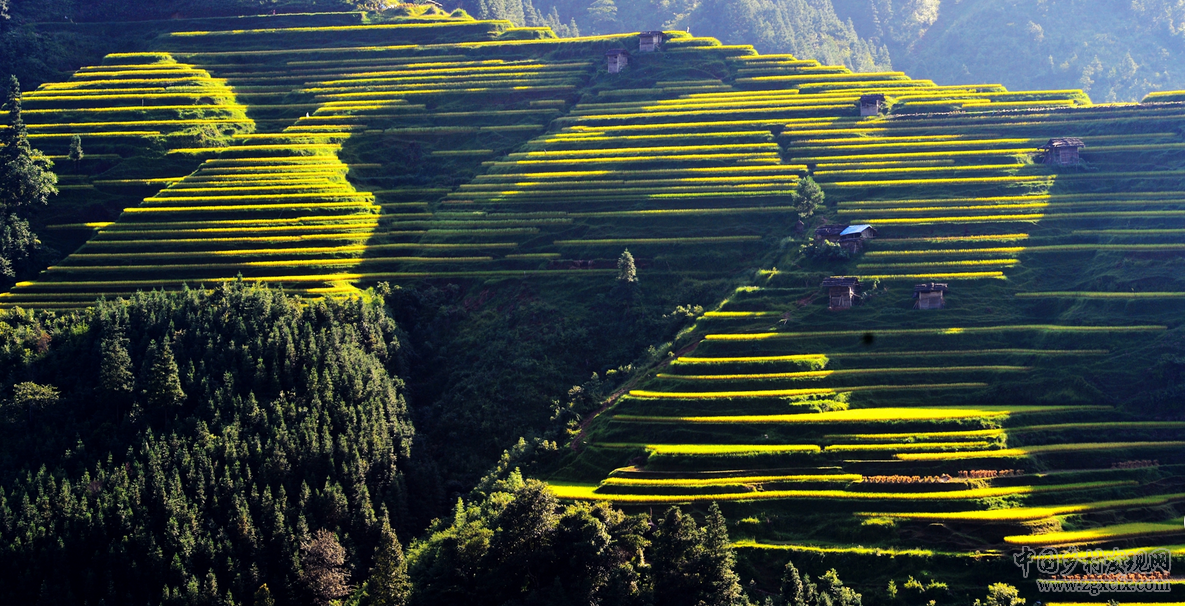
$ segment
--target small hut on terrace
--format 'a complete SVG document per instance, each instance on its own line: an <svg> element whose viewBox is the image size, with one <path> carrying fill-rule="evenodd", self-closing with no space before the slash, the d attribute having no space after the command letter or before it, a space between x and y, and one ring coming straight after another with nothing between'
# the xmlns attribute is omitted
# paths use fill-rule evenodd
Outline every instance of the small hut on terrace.
<svg viewBox="0 0 1185 606"><path fill-rule="evenodd" d="M605 53L609 73L614 74L619 73L628 63L628 53L623 49L614 49Z"/></svg>
<svg viewBox="0 0 1185 606"><path fill-rule="evenodd" d="M878 235L876 230L870 225L866 224L850 225L841 231L837 240L839 244L854 251L863 247L864 241L875 238Z"/></svg>
<svg viewBox="0 0 1185 606"><path fill-rule="evenodd" d="M829 295L829 310L842 310L851 309L855 300L858 299L859 279L854 277L841 277L833 276L823 280L822 286L828 289Z"/></svg>
<svg viewBox="0 0 1185 606"><path fill-rule="evenodd" d="M877 94L866 94L861 96L859 100L860 116L865 117L879 115L881 107L885 100L885 94L875 93Z"/></svg>
<svg viewBox="0 0 1185 606"><path fill-rule="evenodd" d="M1048 165L1067 166L1076 166L1081 162L1080 151L1086 144L1079 138L1051 138L1045 145L1039 148L1043 153L1043 163Z"/></svg>
<svg viewBox="0 0 1185 606"><path fill-rule="evenodd" d="M841 232L848 227L847 225L837 224L826 224L816 228L814 237L816 241L825 240L836 242L838 241Z"/></svg>
<svg viewBox="0 0 1185 606"><path fill-rule="evenodd" d="M931 283L915 285L914 299L916 299L914 308L922 310L941 309L945 308L944 294L948 289L948 285L944 283Z"/></svg>
<svg viewBox="0 0 1185 606"><path fill-rule="evenodd" d="M658 50L664 39L664 35L662 31L645 31L639 33L639 52L653 52Z"/></svg>

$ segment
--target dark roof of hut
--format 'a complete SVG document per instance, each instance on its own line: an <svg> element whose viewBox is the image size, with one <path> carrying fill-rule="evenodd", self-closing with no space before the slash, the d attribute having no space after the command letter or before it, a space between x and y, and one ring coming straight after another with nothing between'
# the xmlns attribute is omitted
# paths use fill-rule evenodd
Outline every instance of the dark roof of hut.
<svg viewBox="0 0 1185 606"><path fill-rule="evenodd" d="M815 234L820 237L837 237L850 226L843 224L826 224L815 229Z"/></svg>
<svg viewBox="0 0 1185 606"><path fill-rule="evenodd" d="M665 32L661 31L643 31L639 33L642 36L663 36Z"/></svg>
<svg viewBox="0 0 1185 606"><path fill-rule="evenodd" d="M927 283L925 284L920 284L915 286L915 292L914 297L916 298L919 293L938 292L945 292L949 291L947 283Z"/></svg>
<svg viewBox="0 0 1185 606"><path fill-rule="evenodd" d="M611 49L604 54L607 56L628 55L629 53L624 49Z"/></svg>
<svg viewBox="0 0 1185 606"><path fill-rule="evenodd" d="M860 99L860 103L863 104L875 102L881 102L885 101L885 95L880 93L875 93L873 94L867 94L861 95Z"/></svg>
<svg viewBox="0 0 1185 606"><path fill-rule="evenodd" d="M1051 138L1046 145L1040 149L1052 149L1070 147L1082 148L1085 147L1085 143L1079 138L1068 137L1064 138Z"/></svg>
<svg viewBox="0 0 1185 606"><path fill-rule="evenodd" d="M854 287L859 285L859 279L855 277L845 277L834 276L823 279L822 287L838 287L849 286Z"/></svg>

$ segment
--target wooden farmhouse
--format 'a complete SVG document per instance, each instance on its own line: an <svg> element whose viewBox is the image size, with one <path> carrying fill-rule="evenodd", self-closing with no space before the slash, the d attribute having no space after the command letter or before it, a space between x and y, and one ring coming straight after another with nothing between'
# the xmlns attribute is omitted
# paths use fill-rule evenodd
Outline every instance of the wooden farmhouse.
<svg viewBox="0 0 1185 606"><path fill-rule="evenodd" d="M853 253L863 249L865 241L875 238L879 233L869 224L852 225L828 224L815 229L815 241L827 240L838 244Z"/></svg>
<svg viewBox="0 0 1185 606"><path fill-rule="evenodd" d="M615 49L607 52L606 55L607 65L609 73L613 74L620 73L621 69L628 64L628 53L623 49Z"/></svg>
<svg viewBox="0 0 1185 606"><path fill-rule="evenodd" d="M941 309L945 307L944 293L949 289L946 283L928 283L916 285L914 293L915 303L914 308L922 310Z"/></svg>
<svg viewBox="0 0 1185 606"><path fill-rule="evenodd" d="M1079 138L1053 138L1040 148L1043 152L1043 163L1048 165L1065 166L1076 166L1081 162L1080 155L1080 150L1085 147L1085 143Z"/></svg>
<svg viewBox="0 0 1185 606"><path fill-rule="evenodd" d="M880 114L881 107L885 100L884 94L866 94L861 96L859 100L859 107L861 117L875 116Z"/></svg>
<svg viewBox="0 0 1185 606"><path fill-rule="evenodd" d="M664 39L664 35L662 31L644 31L639 34L639 52L653 52L658 50Z"/></svg>
<svg viewBox="0 0 1185 606"><path fill-rule="evenodd" d="M871 225L865 224L848 226L840 232L838 241L841 245L848 246L850 245L857 248L861 248L864 241L875 238L878 235L876 230Z"/></svg>
<svg viewBox="0 0 1185 606"><path fill-rule="evenodd" d="M855 300L858 299L859 279L854 277L837 277L833 276L823 280L822 286L828 289L830 310L844 310L851 309Z"/></svg>

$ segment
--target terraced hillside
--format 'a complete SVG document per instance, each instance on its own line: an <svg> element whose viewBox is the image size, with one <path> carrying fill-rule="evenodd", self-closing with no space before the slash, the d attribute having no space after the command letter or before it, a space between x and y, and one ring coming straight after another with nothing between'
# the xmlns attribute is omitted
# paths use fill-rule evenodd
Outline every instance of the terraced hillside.
<svg viewBox="0 0 1185 606"><path fill-rule="evenodd" d="M865 75L803 77L778 74L779 58L753 57L733 60L757 77L738 77L737 85L788 86L798 96L882 92L894 103L889 119L853 119L851 96L828 115L787 121L778 136L786 161L805 165L827 193L832 222L873 225L878 235L853 256L796 241L778 261L699 320L682 353L637 384L585 431L573 464L554 478L553 487L566 498L611 500L634 505L731 501L757 548L808 550L857 543L901 550L936 546L954 553L989 552L1023 544L1173 544L1181 541L1183 433L1179 407L1149 389L1162 380L1164 348L1179 347L1183 289L1179 270L1184 244L1180 105L1090 106L1075 92L1003 93L989 86L950 91L882 82L848 83ZM1078 136L1086 143L1082 164L1058 168L1032 162L1048 138ZM862 284L856 307L831 312L821 281L828 276L856 277ZM945 310L917 310L914 286L946 284Z"/></svg>
<svg viewBox="0 0 1185 606"><path fill-rule="evenodd" d="M346 294L376 283L458 283L472 289L530 279L538 290L612 284L620 251L632 250L647 288L663 289L694 280L736 289L676 341L677 355L642 377L587 426L550 482L564 499L607 499L629 506L722 501L754 548L861 552L854 544L901 551L934 547L962 557L1023 544L1177 544L1184 507L1185 423L1171 381L1180 372L1185 200L1181 96L1161 95L1138 105L1094 105L1079 91L1010 92L998 85L942 86L897 72L861 73L671 32L659 52L639 53L635 34L558 40L549 31L427 13L374 25L319 25L319 15L285 19L285 28L178 32L162 37L153 52L119 56L28 94L31 127L51 153L79 132L89 155L66 182L80 194L127 205L117 218L92 222L75 201L60 202L59 230L86 242L59 264L0 297L2 305L67 309L141 289L212 285L244 276L316 297ZM872 225L877 234L854 253L811 241L816 222ZM1036 163L1040 145L1057 136L1083 140L1082 163L1062 167ZM859 278L858 305L832 312L821 281L832 276ZM795 193L808 173L825 190L827 205L800 225ZM915 284L946 283L944 310L914 310ZM633 53L624 72L609 74L603 54L621 47ZM870 93L884 95L887 105L875 116L860 118L859 100Z"/></svg>

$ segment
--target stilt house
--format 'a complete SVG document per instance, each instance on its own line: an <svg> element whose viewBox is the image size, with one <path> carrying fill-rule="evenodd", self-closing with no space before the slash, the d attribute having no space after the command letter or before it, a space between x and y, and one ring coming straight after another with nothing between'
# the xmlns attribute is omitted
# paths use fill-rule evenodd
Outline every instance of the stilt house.
<svg viewBox="0 0 1185 606"><path fill-rule="evenodd" d="M861 96L859 100L860 117L874 116L879 115L881 107L885 100L885 95L878 93L874 94L866 94Z"/></svg>
<svg viewBox="0 0 1185 606"><path fill-rule="evenodd" d="M829 297L829 310L843 310L850 309L858 298L859 280L854 277L838 277L834 276L824 279L822 286L828 289Z"/></svg>
<svg viewBox="0 0 1185 606"><path fill-rule="evenodd" d="M915 302L914 308L922 310L943 309L945 306L944 294L948 289L948 285L944 283L928 283L916 285L914 294Z"/></svg>
<svg viewBox="0 0 1185 606"><path fill-rule="evenodd" d="M664 35L662 31L644 31L639 34L639 52L653 52L658 50L664 39Z"/></svg>
<svg viewBox="0 0 1185 606"><path fill-rule="evenodd" d="M621 69L628 64L628 53L622 49L614 49L606 53L607 66L609 73L613 74L620 73Z"/></svg>
<svg viewBox="0 0 1185 606"><path fill-rule="evenodd" d="M1043 163L1048 165L1065 166L1076 166L1081 162L1080 155L1080 150L1085 147L1085 143L1079 138L1053 138L1040 148L1043 152Z"/></svg>

